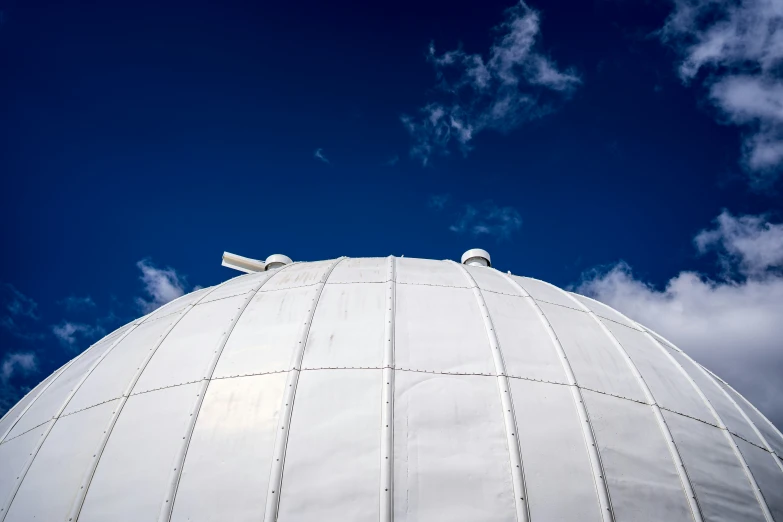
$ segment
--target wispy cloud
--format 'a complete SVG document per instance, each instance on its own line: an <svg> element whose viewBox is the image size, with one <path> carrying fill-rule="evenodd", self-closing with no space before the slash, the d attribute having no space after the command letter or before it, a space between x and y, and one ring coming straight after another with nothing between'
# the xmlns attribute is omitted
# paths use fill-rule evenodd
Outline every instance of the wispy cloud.
<svg viewBox="0 0 783 522"><path fill-rule="evenodd" d="M18 352L16 353L9 353L5 355L0 366L0 383L7 384L11 378L20 373L26 375L36 371L37 367L36 355L31 352Z"/></svg>
<svg viewBox="0 0 783 522"><path fill-rule="evenodd" d="M448 228L455 233L468 234L475 237L483 235L494 237L498 240L507 240L522 227L522 219L520 213L514 208L509 206L501 207L490 201L476 205L472 204L466 204L457 221Z"/></svg>
<svg viewBox="0 0 783 522"><path fill-rule="evenodd" d="M137 266L141 272L140 278L144 286L146 298L136 297L136 304L144 313L148 313L168 302L183 295L187 286L187 281L185 277L177 273L174 269L169 267L163 268L156 267L150 260L145 258L137 262Z"/></svg>
<svg viewBox="0 0 783 522"><path fill-rule="evenodd" d="M439 211L443 210L449 202L451 198L450 194L441 194L437 195L432 195L428 200L428 205L429 207Z"/></svg>
<svg viewBox="0 0 783 522"><path fill-rule="evenodd" d="M52 327L52 332L62 345L69 348L75 348L80 341L89 341L105 335L106 331L100 326L93 326L86 324L67 321L64 321Z"/></svg>
<svg viewBox="0 0 783 522"><path fill-rule="evenodd" d="M770 222L762 216L734 216L724 211L716 220L714 227L701 232L693 239L698 252L716 254L722 270L719 278L711 279L700 273L685 271L670 279L662 290L634 276L631 267L622 261L610 267L586 273L577 291L593 297L614 307L670 339L681 348L736 387L783 429L783 404L779 399L783 392L783 351L780 346L783 335L781 312L783 306L783 224Z"/></svg>
<svg viewBox="0 0 783 522"><path fill-rule="evenodd" d="M70 296L58 302L67 309L65 310L72 311L80 311L95 308L96 304L90 296L80 297L74 296Z"/></svg>
<svg viewBox="0 0 783 522"><path fill-rule="evenodd" d="M36 354L32 352L11 352L4 355L0 364L0 417L21 398L21 396L29 390L29 387L22 383L30 376L38 371Z"/></svg>
<svg viewBox="0 0 783 522"><path fill-rule="evenodd" d="M0 286L0 325L13 336L25 340L37 340L41 338L40 334L34 331L35 323L39 321L38 309L38 305L35 300L25 295L10 284L3 282Z"/></svg>
<svg viewBox="0 0 783 522"><path fill-rule="evenodd" d="M323 152L323 148L317 148L314 152L314 158L315 158L327 164L331 163L330 162L326 157Z"/></svg>
<svg viewBox="0 0 783 522"><path fill-rule="evenodd" d="M720 122L740 126L744 132L742 164L754 189L769 188L780 176L783 164L783 83L780 79L780 69L783 64L783 3L770 0L673 0L674 10L659 33L663 41L673 46L680 54L679 74L684 82L700 81L708 89L708 100L719 112Z"/></svg>
<svg viewBox="0 0 783 522"><path fill-rule="evenodd" d="M386 166L391 167L396 165L399 161L399 155L395 155L383 164Z"/></svg>
<svg viewBox="0 0 783 522"><path fill-rule="evenodd" d="M490 49L487 60L480 54L468 54L462 48L437 55L434 44L430 45L427 59L434 66L439 83L438 90L443 98L425 105L416 116L403 115L401 119L414 141L410 154L426 165L433 154L448 154L454 143L464 154L471 149L470 143L476 134L488 129L507 132L532 119L540 117L552 111L556 103L569 95L581 81L575 71L558 69L554 62L536 48L540 27L540 15L522 2L507 10L504 22L494 29L498 36Z"/></svg>

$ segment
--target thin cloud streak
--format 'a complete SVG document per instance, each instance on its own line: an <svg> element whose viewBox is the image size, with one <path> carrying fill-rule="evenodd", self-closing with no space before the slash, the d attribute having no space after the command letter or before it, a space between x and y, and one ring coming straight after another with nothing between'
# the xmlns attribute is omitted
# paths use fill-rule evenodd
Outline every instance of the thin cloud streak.
<svg viewBox="0 0 783 522"><path fill-rule="evenodd" d="M38 305L35 300L27 296L18 290L12 285L7 283L1 283L0 288L0 326L13 336L27 341L40 340L42 335L34 331L40 318L38 314Z"/></svg>
<svg viewBox="0 0 783 522"><path fill-rule="evenodd" d="M323 149L321 148L317 148L314 152L314 158L315 158L327 164L331 163L330 162L323 153Z"/></svg>
<svg viewBox="0 0 783 522"><path fill-rule="evenodd" d="M428 200L428 205L429 207L438 211L442 211L447 205L451 199L451 194L440 194L438 195L432 195Z"/></svg>
<svg viewBox="0 0 783 522"><path fill-rule="evenodd" d="M779 74L783 59L783 3L772 0L674 0L674 10L658 34L664 42L675 48L681 56L678 71L683 83L700 82L708 91L707 99L717 109L719 122L740 127L743 133L742 164L752 188L759 190L767 189L779 179L783 165L783 86Z"/></svg>
<svg viewBox="0 0 783 522"><path fill-rule="evenodd" d="M77 311L95 308L96 304L90 296L80 297L74 296L70 296L58 302L62 305L69 311Z"/></svg>
<svg viewBox="0 0 783 522"><path fill-rule="evenodd" d="M484 235L494 237L497 241L508 240L515 233L519 231L522 225L522 219L520 213L514 208L509 206L501 207L490 201L479 204L467 204L454 224L449 227L451 231L460 234L466 234L475 237Z"/></svg>
<svg viewBox="0 0 783 522"><path fill-rule="evenodd" d="M441 100L430 102L418 111L418 116L403 115L400 119L414 141L410 154L427 166L434 154L447 155L455 145L464 155L472 148L471 142L478 133L490 129L502 132L508 132L526 122L552 112L559 101L566 98L582 81L572 70L560 71L554 62L536 49L540 28L540 14L522 2L507 10L505 19L495 30L499 35L490 49L486 61L481 54L469 54L460 49L437 54L434 44L430 45L427 58L435 69Z"/></svg>
<svg viewBox="0 0 783 522"><path fill-rule="evenodd" d="M694 245L699 252L716 254L723 274L717 279L711 279L697 272L685 271L670 279L662 290L636 277L628 264L620 262L613 266L586 273L576 291L595 298L615 308L666 337L740 391L783 430L783 379L783 323L780 312L783 308L783 259L782 244L783 224L770 223L764 216L734 216L724 211L715 221L715 226L696 235Z"/></svg>

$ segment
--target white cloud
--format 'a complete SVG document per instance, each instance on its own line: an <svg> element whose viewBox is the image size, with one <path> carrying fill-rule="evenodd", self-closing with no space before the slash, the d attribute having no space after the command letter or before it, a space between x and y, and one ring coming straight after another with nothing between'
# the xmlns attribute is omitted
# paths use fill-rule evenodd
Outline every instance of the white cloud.
<svg viewBox="0 0 783 522"><path fill-rule="evenodd" d="M88 341L99 336L105 335L105 330L99 326L93 326L86 324L67 321L62 321L61 323L52 327L52 332L57 339L66 347L73 348L80 341Z"/></svg>
<svg viewBox="0 0 783 522"><path fill-rule="evenodd" d="M144 313L148 313L156 309L172 300L184 295L187 284L185 277L180 275L173 269L169 267L164 269L158 268L148 259L143 259L136 264L141 271L140 278L144 285L144 289L147 296L146 298L136 297L136 302L139 307Z"/></svg>
<svg viewBox="0 0 783 522"><path fill-rule="evenodd" d="M770 223L763 216L746 216L736 217L724 212L718 217L714 228L700 232L693 241L700 252L715 251L724 270L719 278L711 279L700 273L685 271L670 279L662 290L636 278L627 264L621 262L607 270L599 270L585 275L576 291L596 298L663 335L735 387L783 429L783 378L783 272L783 225Z"/></svg>
<svg viewBox="0 0 783 522"><path fill-rule="evenodd" d="M700 253L716 251L728 277L733 277L732 270L736 270L742 276L754 278L763 278L768 271L783 266L783 224L771 224L765 216L746 216L734 217L725 210L716 219L716 228L702 231L694 238L694 242Z"/></svg>
<svg viewBox="0 0 783 522"><path fill-rule="evenodd" d="M35 354L31 352L21 352L19 353L12 353L6 354L0 366L0 382L5 386L11 378L21 372L24 376L37 370L37 363Z"/></svg>
<svg viewBox="0 0 783 522"><path fill-rule="evenodd" d="M323 162L328 164L330 163L329 161L323 153L323 149L321 148L317 148L314 152L314 158L315 158Z"/></svg>
<svg viewBox="0 0 783 522"><path fill-rule="evenodd" d="M456 223L449 227L451 231L458 233L466 233L475 237L483 235L493 236L499 240L509 239L511 235L519 230L522 224L522 219L518 211L512 207L501 207L489 201L478 205L469 204L465 206Z"/></svg>
<svg viewBox="0 0 783 522"><path fill-rule="evenodd" d="M710 102L720 111L723 122L740 126L744 131L743 154L743 165L754 188L766 188L777 180L783 167L783 83L778 79L783 61L783 3L777 0L674 0L674 10L660 32L662 39L676 48L682 57L679 67L680 76L686 83L701 77L708 89Z"/></svg>
<svg viewBox="0 0 783 522"><path fill-rule="evenodd" d="M521 1L517 5L507 10L505 21L494 29L498 36L490 49L487 61L481 54L469 54L460 49L438 55L433 44L429 48L428 59L434 66L444 100L430 103L420 109L418 116L402 115L402 122L413 138L411 155L419 159L426 165L434 153L448 154L453 143L465 154L470 148L470 141L480 132L487 129L507 132L530 120L551 112L554 103L571 93L582 80L572 71L560 71L554 62L535 49L540 27L540 15Z"/></svg>

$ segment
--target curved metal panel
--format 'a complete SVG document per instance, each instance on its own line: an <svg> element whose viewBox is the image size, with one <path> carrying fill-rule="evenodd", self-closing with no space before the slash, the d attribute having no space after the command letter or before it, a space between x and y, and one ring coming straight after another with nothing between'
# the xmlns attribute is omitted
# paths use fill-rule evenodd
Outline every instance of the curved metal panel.
<svg viewBox="0 0 783 522"><path fill-rule="evenodd" d="M494 367L479 309L472 292L469 288L454 288L419 285L398 285L396 290L397 306L395 340L395 362L397 368L456 373L494 374ZM462 275L454 268L458 276Z"/></svg>
<svg viewBox="0 0 783 522"><path fill-rule="evenodd" d="M394 449L395 458L394 521L411 522L423 520L446 520L454 522L514 522L516 517L507 446L502 420L496 413L500 408L495 377L465 376L398 371L395 376Z"/></svg>
<svg viewBox="0 0 783 522"><path fill-rule="evenodd" d="M24 522L33 520L52 521L66 520L74 494L78 490L82 476L91 461L95 456L94 451L119 399L67 416L59 417L36 456L10 507L6 522ZM46 502L41 501L41 492L46 492Z"/></svg>
<svg viewBox="0 0 783 522"><path fill-rule="evenodd" d="M334 269L329 278L328 284L369 283L383 283L387 281L387 258L349 258L342 262Z"/></svg>
<svg viewBox="0 0 783 522"><path fill-rule="evenodd" d="M733 436L736 443L751 471L769 508L771 514L775 521L783 521L783 477L783 473L776 463L777 457L765 450L747 442L737 436Z"/></svg>
<svg viewBox="0 0 783 522"><path fill-rule="evenodd" d="M706 422L713 423L714 419L711 413L686 377L682 374L665 354L655 345L654 341L646 336L644 332L626 327L611 321L603 323L615 337L638 369L656 402L659 406Z"/></svg>
<svg viewBox="0 0 783 522"><path fill-rule="evenodd" d="M761 436L767 444L769 450L774 451L778 457L783 456L783 437L776 427L739 393L724 382L716 378L715 381L732 397L734 401L758 430Z"/></svg>
<svg viewBox="0 0 783 522"><path fill-rule="evenodd" d="M571 391L567 386L511 378L510 383L519 431L520 446L527 479L528 503L531 521L578 520L584 522L597 522L601 520L600 509L584 440L581 434L580 420L574 407Z"/></svg>
<svg viewBox="0 0 783 522"><path fill-rule="evenodd" d="M201 303L195 306L182 318L165 338L143 371L131 393L135 394L174 385L198 381L203 378L204 370L214 356L216 344L234 324L238 311L242 309L247 296L241 295L207 303Z"/></svg>
<svg viewBox="0 0 783 522"><path fill-rule="evenodd" d="M318 289L310 286L283 291L276 292L261 291L255 296L237 323L224 349L213 376L217 378L290 370L291 355L300 337L302 326L308 318L310 308ZM276 278L272 278L265 286L266 289ZM283 274L294 268L284 270Z"/></svg>
<svg viewBox="0 0 783 522"><path fill-rule="evenodd" d="M172 314L166 318L159 320L142 323L117 344L95 368L75 394L64 411L66 415L103 402L121 397L125 391L132 378L139 370L143 362L180 316Z"/></svg>
<svg viewBox="0 0 783 522"><path fill-rule="evenodd" d="M302 372L297 389L295 407L291 421L282 482L278 521L307 521L378 520L380 499L378 486L381 426L381 369L371 370L314 370Z"/></svg>
<svg viewBox="0 0 783 522"><path fill-rule="evenodd" d="M567 379L558 356L553 346L548 332L541 322L535 309L527 301L530 297L512 296L488 292L483 295L490 312L499 342L503 347L506 375L558 383L567 384Z"/></svg>
<svg viewBox="0 0 783 522"><path fill-rule="evenodd" d="M732 448L727 442L722 430L708 424L664 410L663 414L673 436L694 488L705 520L709 522L764 521L765 519L744 472Z"/></svg>
<svg viewBox="0 0 783 522"><path fill-rule="evenodd" d="M207 287L184 295L167 303L146 316L145 323L158 320L168 316L182 312L186 308L200 301L216 290L216 287Z"/></svg>
<svg viewBox="0 0 783 522"><path fill-rule="evenodd" d="M4 503L0 508L0 517L4 517L7 501L14 489L17 481L21 477L20 473L45 434L49 429L49 425L55 421L49 421L14 438L8 439L0 445L0 498Z"/></svg>
<svg viewBox="0 0 783 522"><path fill-rule="evenodd" d="M468 286L459 270L448 262L424 259L401 257L397 259L397 274L396 276L398 284L427 285L446 286L450 287L467 288Z"/></svg>
<svg viewBox="0 0 783 522"><path fill-rule="evenodd" d="M115 522L137 522L141 520L155 520L160 509L171 464L174 460L189 416L189 408L198 391L199 385L194 383L132 396L128 399L105 447L86 495L78 520L82 522L104 522L108 520Z"/></svg>
<svg viewBox="0 0 783 522"><path fill-rule="evenodd" d="M548 283L531 278L511 275L509 277L527 291L526 292L537 301L543 302L577 310L580 308L560 289Z"/></svg>
<svg viewBox="0 0 783 522"><path fill-rule="evenodd" d="M248 274L236 277L230 280L204 298L200 303L201 305L214 301L245 294L249 292L253 292L268 279L276 273L276 271L269 271L264 272Z"/></svg>
<svg viewBox="0 0 783 522"><path fill-rule="evenodd" d="M574 293L568 292L566 293L579 301L583 305L598 316L623 325L636 330L640 330L637 324L620 313L608 306L593 299Z"/></svg>
<svg viewBox="0 0 783 522"><path fill-rule="evenodd" d="M691 511L683 491L681 481L653 413L648 405L585 390L583 396L586 402L600 452L610 492L614 514L617 521L692 521Z"/></svg>
<svg viewBox="0 0 783 522"><path fill-rule="evenodd" d="M328 260L322 261L303 263L297 263L289 266L267 282L264 286L263 292L294 288L318 284L321 282L325 275L331 268L335 260Z"/></svg>
<svg viewBox="0 0 783 522"><path fill-rule="evenodd" d="M474 279L478 287L484 291L511 295L515 296L519 295L515 287L497 270L486 267L478 266L462 265L470 274Z"/></svg>
<svg viewBox="0 0 783 522"><path fill-rule="evenodd" d="M193 432L173 506L172 521L177 522L256 522L263 517L280 405L286 380L286 373L213 380L210 383Z"/></svg>
<svg viewBox="0 0 783 522"><path fill-rule="evenodd" d="M580 386L586 388L641 402L647 402L643 392L625 361L592 317L583 311L543 302L538 302L555 332L568 358Z"/></svg>
<svg viewBox="0 0 783 522"><path fill-rule="evenodd" d="M664 344L662 346L673 356L703 394L722 421L730 431L759 446L764 445L749 424L742 416L741 412L734 405L712 378L707 375L697 364L688 357Z"/></svg>
<svg viewBox="0 0 783 522"><path fill-rule="evenodd" d="M380 367L383 362L385 307L385 284L327 284L322 292L309 334L302 364L303 368L367 367Z"/></svg>

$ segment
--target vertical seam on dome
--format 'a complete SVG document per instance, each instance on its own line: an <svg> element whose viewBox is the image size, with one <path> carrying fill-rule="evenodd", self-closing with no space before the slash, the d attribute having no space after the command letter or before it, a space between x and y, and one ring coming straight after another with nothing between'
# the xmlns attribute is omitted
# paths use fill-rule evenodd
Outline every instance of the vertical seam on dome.
<svg viewBox="0 0 783 522"><path fill-rule="evenodd" d="M611 504L611 500L599 451L586 405L571 365L555 331L541 308L525 289L517 282L503 273L497 272L520 291L534 309L548 333L558 355L567 378L579 419L593 475L598 502L603 522L614 522L614 514Z"/></svg>
<svg viewBox="0 0 783 522"><path fill-rule="evenodd" d="M591 316L621 355L640 386L654 414L656 421L668 447L671 457L679 478L694 521L699 522L703 520L700 506L696 497L692 484L677 447L672 434L652 393L638 368L620 342L596 314L577 299L568 293L554 286L550 285L564 294L575 303L584 311Z"/></svg>
<svg viewBox="0 0 783 522"><path fill-rule="evenodd" d="M733 451L743 470L764 517L767 522L773 522L773 518L771 514L761 491L752 474L747 463L742 455L736 442L724 422L707 397L693 379L683 367L662 345L656 338L651 335L649 336L659 348L679 370L690 383L716 420L720 430L721 430ZM678 349L678 351L701 371L703 372L708 379L712 380L712 378L703 368L694 361L684 352ZM640 326L646 334L649 335L647 329ZM713 382L714 385L720 388L718 384Z"/></svg>
<svg viewBox="0 0 783 522"><path fill-rule="evenodd" d="M198 418L210 383L223 351L234 329L252 300L257 296L262 287L274 277L287 268L295 265L298 263L289 263L276 271L260 282L255 288L248 291L248 295L231 320L226 332L220 338L215 348L213 356L204 372L195 403L191 410L188 425L175 461L173 470L170 475L165 499L161 507L159 522L169 522L173 515L174 506L186 458Z"/></svg>
<svg viewBox="0 0 783 522"><path fill-rule="evenodd" d="M396 303L396 289L395 285L396 265L394 256L388 256L388 284L386 292L386 306L384 332L384 353L383 357L381 419L380 490L379 517L381 522L391 522L393 518L393 480L394 460L393 456L394 406L394 354L395 340L394 336Z"/></svg>
<svg viewBox="0 0 783 522"><path fill-rule="evenodd" d="M85 475L84 476L68 517L68 522L72 522L78 520L84 504L90 486L109 439L118 420L128 400L133 388L136 384L152 358L171 332L187 314L191 310L209 295L229 282L229 280L213 287L202 295L196 302L186 305L183 309L167 328L142 362L124 391L117 404L111 418Z"/></svg>
<svg viewBox="0 0 783 522"><path fill-rule="evenodd" d="M0 522L4 521L10 511L11 506L38 453L53 429L57 421L69 403L89 376L107 355L139 325L135 323L106 349L104 353L96 359L69 392L62 404L50 420L35 447L32 451L23 468L19 473L13 488L5 504L0 510ZM72 363L79 359L91 349L100 343L96 343L83 352L82 356L73 359L59 374L50 384L62 375Z"/></svg>
<svg viewBox="0 0 783 522"><path fill-rule="evenodd" d="M322 293L328 279L335 267L347 257L340 257L326 271L318 285L311 307L308 311L308 316L303 326L299 342L294 348L290 365L291 369L288 373L279 415L278 428L275 438L265 510L264 521L269 522L276 520L278 515L286 452L295 397L301 365L313 318Z"/></svg>
<svg viewBox="0 0 783 522"><path fill-rule="evenodd" d="M507 447L508 447L516 518L517 522L527 522L530 518L523 462L517 424L510 385L506 372L501 347L489 311L482 293L475 280L465 266L449 261L460 269L472 290L480 309L493 360L503 416Z"/></svg>

